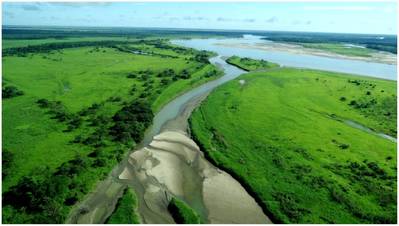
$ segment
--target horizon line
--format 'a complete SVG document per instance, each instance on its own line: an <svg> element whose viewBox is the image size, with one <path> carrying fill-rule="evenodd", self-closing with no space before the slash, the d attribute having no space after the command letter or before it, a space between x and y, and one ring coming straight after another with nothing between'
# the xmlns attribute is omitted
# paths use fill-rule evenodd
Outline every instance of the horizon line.
<svg viewBox="0 0 399 226"><path fill-rule="evenodd" d="M176 28L170 27L147 27L125 26L102 26L84 25L80 26L76 25L10 25L2 24L2 30L3 30L5 26L14 27L43 27L66 28L119 28L142 29L147 29L170 30L180 30L185 31L183 30L206 31L212 31L217 32L215 31L232 32L287 32L291 32L314 33L318 33L337 34L341 34L364 35L374 35L393 36L397 36L397 33L393 34L389 34L365 33L351 33L343 32L309 31L292 31L270 30L253 30L231 29L209 28L180 28L174 27Z"/></svg>

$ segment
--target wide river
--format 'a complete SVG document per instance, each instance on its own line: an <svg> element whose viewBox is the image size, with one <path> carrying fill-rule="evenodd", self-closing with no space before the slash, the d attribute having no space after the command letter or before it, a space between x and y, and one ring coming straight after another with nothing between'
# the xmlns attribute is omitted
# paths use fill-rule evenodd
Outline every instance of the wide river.
<svg viewBox="0 0 399 226"><path fill-rule="evenodd" d="M376 77L393 80L396 80L396 66L358 61L294 54L283 52L268 52L260 50L226 47L214 44L219 43L235 42L238 43L255 43L263 40L253 38L227 39L205 39L175 40L171 41L176 45L215 52L219 55L210 59L210 62L218 66L225 71L223 76L193 89L177 97L167 104L155 115L152 126L147 130L143 141L136 150L141 147L146 146L152 141L154 136L159 134L169 122L181 118L186 122L189 115L185 115L190 106L201 98L205 97L211 91L220 85L237 77L246 72L226 63L222 58L234 55L268 60L286 66L309 68L350 73ZM118 179L121 172L125 167L129 158L125 158L119 165L115 167L110 175L96 187L96 189L89 194L84 201L77 205L71 213L66 222L69 223L103 223L113 211L126 183ZM139 195L140 188L133 186ZM139 199L139 206L145 205Z"/></svg>
<svg viewBox="0 0 399 226"><path fill-rule="evenodd" d="M278 63L283 66L317 69L322 70L340 72L361 75L393 80L397 80L397 69L396 65L368 62L358 60L340 59L329 57L325 57L284 52L270 51L235 47L218 45L219 44L242 44L255 45L261 43L265 45L272 42L270 41L261 39L261 37L249 35L242 38L216 39L212 38L208 39L175 40L171 43L182 46L202 50L206 50L215 52L219 55L228 57L235 55L242 57L247 57L255 59L262 59L273 62Z"/></svg>

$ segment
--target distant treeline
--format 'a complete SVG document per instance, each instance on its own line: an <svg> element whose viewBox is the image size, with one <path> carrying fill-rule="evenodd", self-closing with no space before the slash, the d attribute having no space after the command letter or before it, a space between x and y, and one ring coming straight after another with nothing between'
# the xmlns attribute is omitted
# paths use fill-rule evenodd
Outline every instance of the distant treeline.
<svg viewBox="0 0 399 226"><path fill-rule="evenodd" d="M178 36L222 36L237 37L248 33L224 31L208 31L191 29L193 30L171 29L149 28L115 28L109 27L107 28L101 27L96 28L94 27L25 27L3 26L2 31L3 39L37 39L50 38L61 39L75 37L105 37L103 36L119 37L123 36L133 38L143 38L159 36L163 36L163 37L180 35Z"/></svg>
<svg viewBox="0 0 399 226"><path fill-rule="evenodd" d="M109 47L114 47L119 44L134 44L138 42L116 41L82 41L80 42L70 42L52 43L48 43L37 45L30 45L25 47L21 47L9 48L3 50L3 56L11 56L15 55L20 56L25 56L26 54L33 53L47 53L51 51L64 49L67 48L88 47L88 46Z"/></svg>
<svg viewBox="0 0 399 226"><path fill-rule="evenodd" d="M383 51L390 52L396 54L397 52L397 37L393 35L370 35L352 34L348 34L308 33L296 33L288 32L279 34L277 33L268 34L264 39L274 41L284 42L305 43L344 43L362 45L368 48Z"/></svg>

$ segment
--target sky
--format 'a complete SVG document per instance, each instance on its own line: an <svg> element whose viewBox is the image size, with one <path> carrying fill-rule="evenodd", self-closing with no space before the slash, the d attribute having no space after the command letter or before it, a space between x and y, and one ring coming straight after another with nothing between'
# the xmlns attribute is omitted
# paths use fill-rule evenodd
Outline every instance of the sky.
<svg viewBox="0 0 399 226"><path fill-rule="evenodd" d="M235 2L231 3L223 2L149 2L145 3L135 2L104 2L90 3L86 2L52 3L41 2L19 3L3 2L2 7L2 25L27 25L78 26L133 27L184 28L209 29L284 31L330 32L343 33L390 34L397 34L397 2L251 2Z"/></svg>

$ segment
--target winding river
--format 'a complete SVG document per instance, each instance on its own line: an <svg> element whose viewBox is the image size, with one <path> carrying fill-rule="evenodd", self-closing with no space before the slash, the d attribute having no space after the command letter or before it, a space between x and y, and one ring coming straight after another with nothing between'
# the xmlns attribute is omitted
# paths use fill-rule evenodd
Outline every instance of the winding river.
<svg viewBox="0 0 399 226"><path fill-rule="evenodd" d="M304 67L368 75L388 79L396 80L396 66L363 62L355 62L348 60L282 53L271 53L249 49L242 49L213 45L223 40L217 39L194 39L190 40L173 40L172 43L186 47L217 52L218 56L211 58L210 62L224 70L224 76L195 88L169 102L155 115L152 126L148 129L142 142L135 150L130 152L120 164L116 166L107 178L99 183L94 191L73 209L66 223L104 223L114 210L119 197L127 186L134 188L139 201L138 210L143 223L175 223L166 209L171 196L177 196L191 205L207 223L271 223L270 219L263 213L258 205L239 183L226 173L218 169L206 160L196 144L189 137L188 125L187 121L194 108L216 87L241 75L244 71L226 63L222 58L234 55L268 60L288 66ZM243 39L228 39L229 42L254 41Z"/></svg>
<svg viewBox="0 0 399 226"><path fill-rule="evenodd" d="M300 54L278 51L266 51L258 49L239 48L234 45L245 44L251 46L255 46L258 44L262 44L266 45L272 41L262 40L260 36L255 36L249 35L242 38L216 39L213 38L207 39L173 40L172 43L186 47L216 52L220 55L229 57L235 55L242 57L247 57L255 59L262 59L280 64L280 65L285 66L316 69L369 76L374 77L391 80L397 80L397 67L394 65L379 63L369 62L358 60L341 59L335 58ZM233 44L229 46L219 45L221 44Z"/></svg>

